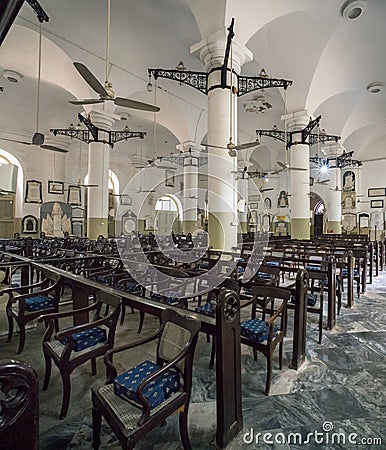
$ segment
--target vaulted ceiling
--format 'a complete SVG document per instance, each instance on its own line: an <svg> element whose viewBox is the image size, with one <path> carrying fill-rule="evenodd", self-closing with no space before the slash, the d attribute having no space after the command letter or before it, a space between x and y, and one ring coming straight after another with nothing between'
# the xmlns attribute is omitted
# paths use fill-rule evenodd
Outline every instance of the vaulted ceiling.
<svg viewBox="0 0 386 450"><path fill-rule="evenodd" d="M349 2L337 0L194 0L112 0L111 25L110 79L117 95L151 103L156 101L161 108L154 123L154 114L119 108L114 113L130 113L114 125L117 130L127 125L133 130L147 131L147 137L141 143L149 156L156 149L157 154L167 154L175 150L175 145L186 140L200 141L205 138L207 115L207 98L196 90L160 78L156 92L146 91L148 67L174 68L181 59L189 70L204 70L202 62L190 53L191 46L227 25L235 17L235 40L246 45L253 54L253 60L242 67L242 75L256 75L263 66L271 77L293 79L293 86L288 88L285 103L282 91L268 90L263 94L273 107L262 113L246 112L244 105L260 93L254 92L238 99L239 141L255 140L255 130L261 128L284 127L281 117L286 106L288 112L304 110L311 116L322 115L321 127L331 134L341 135L343 144L348 151L353 150L355 159L370 159L382 156L386 137L386 62L384 46L386 39L386 2L382 0L355 0L353 7L363 8L362 14L356 19L344 18L344 8ZM39 0L51 19L43 27L43 51L40 128L47 135L51 127L61 128L77 121L77 114L83 108L70 105L69 99L95 96L72 66L73 61L84 62L102 82L105 71L106 19L106 0ZM25 3L0 49L0 74L5 70L18 71L23 77L17 84L0 77L4 91L0 96L0 136L18 135L28 137L35 131L38 39L38 22L29 6ZM273 168L283 149L283 144L266 138L260 151L253 151L253 158L267 169ZM139 142L135 141L117 144L115 151L129 155L138 154ZM370 93L366 88L372 83L382 83L379 93Z"/></svg>

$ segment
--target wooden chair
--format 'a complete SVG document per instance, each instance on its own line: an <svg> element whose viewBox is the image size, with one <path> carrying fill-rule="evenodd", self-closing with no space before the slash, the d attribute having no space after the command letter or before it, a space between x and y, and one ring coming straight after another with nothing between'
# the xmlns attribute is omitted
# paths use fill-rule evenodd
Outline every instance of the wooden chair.
<svg viewBox="0 0 386 450"><path fill-rule="evenodd" d="M103 415L119 440L123 449L133 449L140 439L152 429L162 424L171 415L178 412L181 439L184 449L191 449L188 433L187 423L192 381L192 364L199 331L201 326L200 321L188 316L183 316L173 310L167 309L162 312L160 328L151 336L139 341L118 347L107 352L104 359L108 373L107 381L105 386L92 390L93 416L93 448L98 449L100 445L101 420ZM157 343L155 364L146 361L139 366L117 377L117 371L112 362L113 355L131 349L153 341ZM152 393L156 392L162 396L162 401L155 402ZM150 365L154 366L152 370L140 372L139 368ZM123 379L131 379L127 383L131 389L131 394L123 384ZM134 386L132 379L140 379ZM165 391L160 388L164 382ZM143 375L132 378L134 374ZM170 389L169 396L165 392Z"/></svg>
<svg viewBox="0 0 386 450"><path fill-rule="evenodd" d="M8 320L9 331L7 340L10 341L13 335L15 320L19 327L19 341L18 354L22 353L24 348L26 333L25 334L26 324L36 319L44 313L53 313L58 311L61 288L60 277L55 274L47 274L45 278L37 283L26 286L16 287L5 289L0 292L0 296L7 295L8 299L6 307L6 312ZM23 294L19 294L19 292L27 292Z"/></svg>
<svg viewBox="0 0 386 450"><path fill-rule="evenodd" d="M44 315L40 317L38 321L45 321L47 327L43 340L43 350L45 361L45 376L42 390L48 389L53 359L61 374L63 386L63 396L60 414L61 419L67 415L71 392L70 376L74 369L87 361L91 360L92 375L96 375L96 358L104 354L113 347L116 327L120 310L120 298L103 292L97 292L97 301L88 307L66 312ZM79 316L87 312L94 312L94 316L91 322L76 326L65 328L54 334L54 324L61 319ZM101 310L104 305L110 306L110 312L105 316L101 318Z"/></svg>
<svg viewBox="0 0 386 450"><path fill-rule="evenodd" d="M1 400L0 417L0 450L38 450L39 446L39 419L38 378L34 369L25 363L13 360L0 360L0 396Z"/></svg>
<svg viewBox="0 0 386 450"><path fill-rule="evenodd" d="M252 287L252 300L242 307L251 306L251 319L241 322L241 343L249 346L253 348L254 358L257 359L257 351L263 354L267 360L267 370L265 394L269 396L272 375L273 355L275 349L279 344L279 368L282 368L283 341L285 332L286 316L286 308L291 296L290 290L274 286L261 285ZM261 313L261 320L256 316Z"/></svg>

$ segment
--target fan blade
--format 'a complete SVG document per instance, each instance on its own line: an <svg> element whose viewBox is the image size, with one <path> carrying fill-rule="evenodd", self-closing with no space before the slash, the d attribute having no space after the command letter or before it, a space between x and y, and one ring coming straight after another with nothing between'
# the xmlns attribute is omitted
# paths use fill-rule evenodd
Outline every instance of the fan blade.
<svg viewBox="0 0 386 450"><path fill-rule="evenodd" d="M92 104L102 103L105 101L102 99L81 99L77 100L72 100L68 102L75 105L79 105Z"/></svg>
<svg viewBox="0 0 386 450"><path fill-rule="evenodd" d="M260 143L259 141L255 141L253 142L245 143L237 145L234 148L237 150L242 150L258 146Z"/></svg>
<svg viewBox="0 0 386 450"><path fill-rule="evenodd" d="M265 192L274 190L274 188L263 188L265 189L260 189L260 192Z"/></svg>
<svg viewBox="0 0 386 450"><path fill-rule="evenodd" d="M0 136L0 140L8 141L9 142L13 142L25 145L32 145L32 143L31 142L21 141L14 139L7 138L1 137Z"/></svg>
<svg viewBox="0 0 386 450"><path fill-rule="evenodd" d="M52 151L63 153L68 153L68 150L57 147L53 145L47 144L44 144L40 145L40 148Z"/></svg>
<svg viewBox="0 0 386 450"><path fill-rule="evenodd" d="M159 112L160 108L156 106L137 101L135 101L130 99L119 97L114 98L114 103L118 106L120 106L134 109L152 112Z"/></svg>
<svg viewBox="0 0 386 450"><path fill-rule="evenodd" d="M226 147L214 145L208 144L200 144L203 146L213 148L215 148L227 150L229 149Z"/></svg>
<svg viewBox="0 0 386 450"><path fill-rule="evenodd" d="M280 161L276 161L278 162L276 163L284 169L287 169L288 168L288 164L286 164Z"/></svg>
<svg viewBox="0 0 386 450"><path fill-rule="evenodd" d="M291 170L294 171L307 171L307 169L305 168L287 167L287 169L291 171Z"/></svg>
<svg viewBox="0 0 386 450"><path fill-rule="evenodd" d="M109 96L105 88L84 64L78 62L74 62L73 64L79 73L92 89L99 94L104 97L109 97Z"/></svg>
<svg viewBox="0 0 386 450"><path fill-rule="evenodd" d="M320 184L326 184L331 181L328 179L327 179L320 181L319 180L315 183Z"/></svg>

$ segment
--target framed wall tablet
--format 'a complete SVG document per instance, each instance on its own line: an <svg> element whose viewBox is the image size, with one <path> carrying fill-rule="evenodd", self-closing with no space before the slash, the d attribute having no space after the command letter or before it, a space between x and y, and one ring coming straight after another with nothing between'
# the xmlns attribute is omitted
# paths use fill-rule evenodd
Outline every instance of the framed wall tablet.
<svg viewBox="0 0 386 450"><path fill-rule="evenodd" d="M272 203L270 198L268 197L267 196L264 200L264 204L266 209L271 209Z"/></svg>
<svg viewBox="0 0 386 450"><path fill-rule="evenodd" d="M120 198L120 204L123 205L128 206L132 206L132 197L127 194L122 194Z"/></svg>
<svg viewBox="0 0 386 450"><path fill-rule="evenodd" d="M166 170L165 173L165 186L172 187L176 186L175 185L174 175L174 171L170 170Z"/></svg>
<svg viewBox="0 0 386 450"><path fill-rule="evenodd" d="M81 206L81 188L80 186L70 185L68 188L68 192L67 203L70 205L77 206Z"/></svg>
<svg viewBox="0 0 386 450"><path fill-rule="evenodd" d="M39 204L43 203L42 194L42 183L41 181L33 180L28 180L27 179L26 184L25 203L35 203Z"/></svg>
<svg viewBox="0 0 386 450"><path fill-rule="evenodd" d="M59 181L48 181L48 193L51 194L63 194L64 192L64 183Z"/></svg>
<svg viewBox="0 0 386 450"><path fill-rule="evenodd" d="M377 197L386 196L386 188L369 188L368 191L368 197Z"/></svg>
<svg viewBox="0 0 386 450"><path fill-rule="evenodd" d="M383 208L384 206L384 201L382 200L371 200L371 208Z"/></svg>
<svg viewBox="0 0 386 450"><path fill-rule="evenodd" d="M38 231L38 221L36 217L31 215L28 215L23 217L21 226L23 235L24 234L36 234Z"/></svg>

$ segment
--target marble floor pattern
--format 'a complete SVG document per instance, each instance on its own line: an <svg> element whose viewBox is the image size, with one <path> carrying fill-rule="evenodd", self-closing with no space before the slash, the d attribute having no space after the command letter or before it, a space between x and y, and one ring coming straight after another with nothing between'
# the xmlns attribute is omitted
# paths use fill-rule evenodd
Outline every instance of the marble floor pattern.
<svg viewBox="0 0 386 450"><path fill-rule="evenodd" d="M242 346L242 390L244 429L226 448L232 450L243 448L276 449L386 449L386 389L386 272L380 272L380 276L373 279L373 284L367 286L367 292L356 299L353 309L343 308L333 331L323 331L322 345L317 344L317 318L309 315L307 327L307 361L298 371L288 369L292 348L291 331L285 339L283 369L279 372L276 359L270 397L264 394L266 362L261 354L255 363L249 348ZM40 450L91 450L91 409L90 388L104 383L104 362L99 358L97 375L92 377L89 363L80 367L72 374L72 394L69 413L66 419L58 420L62 392L60 376L54 364L49 389L40 393ZM193 450L215 449L216 394L215 371L208 368L210 347L203 334L199 340L194 364L192 396L189 415L189 430ZM1 358L15 358L29 363L37 370L41 385L44 373L41 345L43 330L41 324L27 331L26 345L22 356L16 357L18 335L6 344L4 336L0 337ZM165 426L152 431L138 446L138 450L174 450L182 448L179 439L177 417L170 417ZM117 326L117 344L137 337L138 313L127 312L123 326ZM147 347L140 352L132 352L130 361L116 360L121 372L152 356L153 348ZM101 449L121 449L108 426L104 423ZM146 314L142 336L157 328L158 320ZM6 327L3 315L0 322L1 327ZM353 432L357 435L355 444ZM379 445L375 439L382 440ZM366 439L362 445L360 439Z"/></svg>

